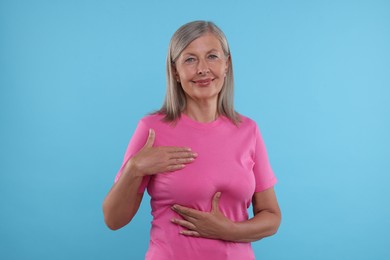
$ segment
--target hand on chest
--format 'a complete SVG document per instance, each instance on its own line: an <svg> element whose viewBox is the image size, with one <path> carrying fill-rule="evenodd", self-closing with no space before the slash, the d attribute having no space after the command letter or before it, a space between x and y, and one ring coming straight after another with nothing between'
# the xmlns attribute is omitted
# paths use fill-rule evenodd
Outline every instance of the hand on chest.
<svg viewBox="0 0 390 260"><path fill-rule="evenodd" d="M212 196L218 191L222 192L225 196L238 203L250 200L253 194L255 185L255 181L252 170L254 164L253 159L253 150L251 144L245 135L240 135L241 139L228 137L216 134L212 137L194 133L191 139L185 138L164 136L158 140L156 140L158 145L184 146L189 147L199 154L195 161L179 171L159 174L153 177L150 184L149 191L156 199L166 200L168 203L172 202L184 205L199 207L209 207Z"/></svg>

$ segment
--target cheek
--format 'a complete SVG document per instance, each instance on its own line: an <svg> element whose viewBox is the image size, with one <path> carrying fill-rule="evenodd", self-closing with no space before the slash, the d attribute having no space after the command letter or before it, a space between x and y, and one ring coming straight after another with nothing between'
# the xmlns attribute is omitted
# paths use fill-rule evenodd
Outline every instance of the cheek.
<svg viewBox="0 0 390 260"><path fill-rule="evenodd" d="M215 66L210 67L214 72L216 74L220 76L224 77L227 72L228 69L227 66L220 64L215 64Z"/></svg>
<svg viewBox="0 0 390 260"><path fill-rule="evenodd" d="M191 72L191 71L187 69L185 70L178 70L177 73L177 77L181 80L183 81L188 79L191 78L192 73Z"/></svg>

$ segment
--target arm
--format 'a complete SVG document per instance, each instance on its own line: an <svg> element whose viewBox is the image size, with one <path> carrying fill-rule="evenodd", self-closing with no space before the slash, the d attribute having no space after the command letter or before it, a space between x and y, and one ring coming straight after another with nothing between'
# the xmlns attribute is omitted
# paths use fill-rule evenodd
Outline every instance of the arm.
<svg viewBox="0 0 390 260"><path fill-rule="evenodd" d="M116 230L124 226L129 223L137 212L142 200L143 193L137 193L142 180L142 176L136 172L133 166L134 165L130 159L126 165L121 176L118 181L114 184L106 197L103 203L104 220L107 226L112 230Z"/></svg>
<svg viewBox="0 0 390 260"><path fill-rule="evenodd" d="M196 158L197 154L192 152L189 148L177 147L153 147L155 137L155 133L151 128L147 141L143 148L130 159L128 160L118 181L113 186L103 202L103 210L105 222L110 229L115 230L124 226L130 222L138 210L142 200L143 194L137 192L144 176L153 175L163 172L172 172L184 168L186 163L191 163Z"/></svg>
<svg viewBox="0 0 390 260"><path fill-rule="evenodd" d="M259 240L265 237L270 236L276 233L280 225L281 219L281 212L279 208L275 193L273 188L271 188L261 192L256 192L253 197L252 202L254 217L246 221L232 224L234 225L230 233L230 240L238 242L250 242L254 241Z"/></svg>
<svg viewBox="0 0 390 260"><path fill-rule="evenodd" d="M273 187L264 191L255 193L253 197L253 203L254 217L248 220L241 222L234 222L223 215L218 206L220 194L219 192L214 196L212 204L213 204L211 212L204 212L184 207L178 205L174 205L173 209L185 219L173 219L172 222L186 228L186 230L182 230L181 234L189 236L202 237L237 242L250 242L262 239L263 238L275 234L280 224L281 218L281 214Z"/></svg>

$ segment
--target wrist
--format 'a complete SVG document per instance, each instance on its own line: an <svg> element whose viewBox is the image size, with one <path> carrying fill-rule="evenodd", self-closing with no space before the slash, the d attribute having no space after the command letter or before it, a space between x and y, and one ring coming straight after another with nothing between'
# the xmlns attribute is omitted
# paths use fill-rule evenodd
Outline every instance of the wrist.
<svg viewBox="0 0 390 260"><path fill-rule="evenodd" d="M227 225L226 231L223 237L222 238L223 240L235 242L238 238L237 234L239 233L239 223L231 221L230 221L229 225Z"/></svg>
<svg viewBox="0 0 390 260"><path fill-rule="evenodd" d="M130 158L127 162L123 170L123 174L130 176L133 178L143 178L144 176L144 175L141 170L140 172L139 166L138 168L136 162L134 159L135 158Z"/></svg>

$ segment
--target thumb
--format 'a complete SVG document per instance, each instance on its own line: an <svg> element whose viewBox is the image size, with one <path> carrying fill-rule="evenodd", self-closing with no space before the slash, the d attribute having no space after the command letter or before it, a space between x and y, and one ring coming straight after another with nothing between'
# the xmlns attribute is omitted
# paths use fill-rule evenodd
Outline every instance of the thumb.
<svg viewBox="0 0 390 260"><path fill-rule="evenodd" d="M213 197L212 204L212 211L215 212L219 212L219 201L221 196L221 192L217 192Z"/></svg>
<svg viewBox="0 0 390 260"><path fill-rule="evenodd" d="M149 129L149 134L146 142L144 146L145 147L149 147L149 148L153 146L155 138L155 133L153 129Z"/></svg>

